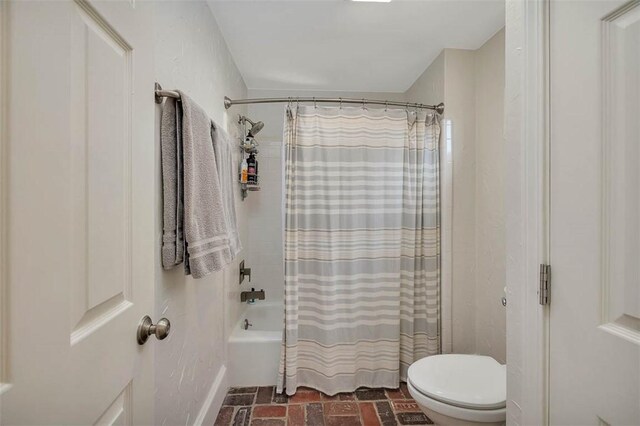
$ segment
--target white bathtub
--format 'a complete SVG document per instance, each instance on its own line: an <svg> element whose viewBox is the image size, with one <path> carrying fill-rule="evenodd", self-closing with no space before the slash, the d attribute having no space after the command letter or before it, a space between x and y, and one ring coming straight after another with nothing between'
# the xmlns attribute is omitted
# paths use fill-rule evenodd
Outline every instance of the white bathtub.
<svg viewBox="0 0 640 426"><path fill-rule="evenodd" d="M238 322L233 329L229 338L229 352L230 386L268 386L276 384L284 323L284 309L282 304L277 303L256 301L254 305L247 305ZM253 325L245 331L243 327L245 318Z"/></svg>

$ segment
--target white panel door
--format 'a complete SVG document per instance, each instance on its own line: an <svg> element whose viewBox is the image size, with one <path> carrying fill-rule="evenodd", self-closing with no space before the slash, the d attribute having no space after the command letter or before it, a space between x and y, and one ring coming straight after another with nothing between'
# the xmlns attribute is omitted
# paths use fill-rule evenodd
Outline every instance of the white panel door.
<svg viewBox="0 0 640 426"><path fill-rule="evenodd" d="M550 253L552 269L552 284L550 314L550 423L554 425L640 425L640 2L611 1L552 1L550 11L551 155Z"/></svg>
<svg viewBox="0 0 640 426"><path fill-rule="evenodd" d="M150 424L153 420L153 345L158 343L153 336L145 346L137 345L136 328L142 316L153 313L154 236L154 122L151 3L137 0L100 2L67 0L63 1L12 1L2 10L8 17L7 39L8 105L7 224L7 270L8 310L4 382L9 384L1 397L3 424Z"/></svg>

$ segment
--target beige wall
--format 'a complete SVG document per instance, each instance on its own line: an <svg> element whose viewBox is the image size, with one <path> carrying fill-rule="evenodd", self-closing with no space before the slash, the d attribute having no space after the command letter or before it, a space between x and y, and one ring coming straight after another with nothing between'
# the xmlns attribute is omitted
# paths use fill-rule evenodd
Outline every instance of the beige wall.
<svg viewBox="0 0 640 426"><path fill-rule="evenodd" d="M445 96L444 92L445 54L444 49L422 74L405 93L406 101L411 102L430 104L438 104L444 102Z"/></svg>
<svg viewBox="0 0 640 426"><path fill-rule="evenodd" d="M504 30L501 30L477 50L445 49L405 94L408 101L427 103L445 102L443 134L442 183L442 283L443 351L462 353L479 353L489 355L504 363L506 359L506 313L500 302L505 284L504 211L504 140L503 136L504 72ZM452 153L446 157L447 143L450 138ZM452 208L447 205L450 196Z"/></svg>
<svg viewBox="0 0 640 426"><path fill-rule="evenodd" d="M504 125L505 48L505 33L502 29L476 52L476 180L476 352L490 355L502 363L506 363L506 311L499 302L504 293L506 284L505 217L505 189L504 180L506 171Z"/></svg>
<svg viewBox="0 0 640 426"><path fill-rule="evenodd" d="M446 49L445 54L445 119L451 122L451 135L453 154L453 202L452 237L452 351L460 353L475 353L475 318L476 291L475 286L475 214L475 81L474 74L475 52L468 50Z"/></svg>
<svg viewBox="0 0 640 426"><path fill-rule="evenodd" d="M156 344L156 401L155 424L162 425L192 424L203 419L205 424L212 424L227 389L226 371L227 359L227 337L230 329L237 320L240 312L238 277L238 264L243 256L243 252L226 270L198 280L185 276L182 264L169 272L162 269L160 251L162 233L160 160L158 153L157 200L156 306L154 320L164 316L172 321L172 333L162 344ZM205 2L155 2L155 57L156 79L167 89L181 89L187 93L208 112L213 121L225 125L234 139L239 135L233 116L243 110L237 107L227 112L223 105L223 96L246 98L246 87L235 65L217 25ZM241 240L246 245L246 210L238 200L237 209ZM158 108L156 129L159 129L160 108Z"/></svg>

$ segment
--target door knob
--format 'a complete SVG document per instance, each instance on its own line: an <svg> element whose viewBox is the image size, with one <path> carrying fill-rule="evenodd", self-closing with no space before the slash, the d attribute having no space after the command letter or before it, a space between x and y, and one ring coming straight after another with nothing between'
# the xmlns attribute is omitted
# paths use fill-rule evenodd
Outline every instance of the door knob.
<svg viewBox="0 0 640 426"><path fill-rule="evenodd" d="M170 331L171 324L169 320L165 318L160 319L157 324L153 324L151 318L148 316L144 316L140 322L137 331L137 340L140 345L143 345L147 340L150 335L155 335L158 340L162 340L167 337Z"/></svg>

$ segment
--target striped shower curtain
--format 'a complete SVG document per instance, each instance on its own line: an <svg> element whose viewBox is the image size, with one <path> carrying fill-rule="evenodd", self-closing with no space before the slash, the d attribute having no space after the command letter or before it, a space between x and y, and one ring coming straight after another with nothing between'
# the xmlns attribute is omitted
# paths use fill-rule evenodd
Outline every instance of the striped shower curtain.
<svg viewBox="0 0 640 426"><path fill-rule="evenodd" d="M397 388L413 361L439 352L440 231L439 226L439 117L434 113L358 108L327 108L298 106L286 108L284 133L286 154L285 193L285 328L277 391L293 395L298 386L312 387L330 395L353 391L358 387Z"/></svg>

